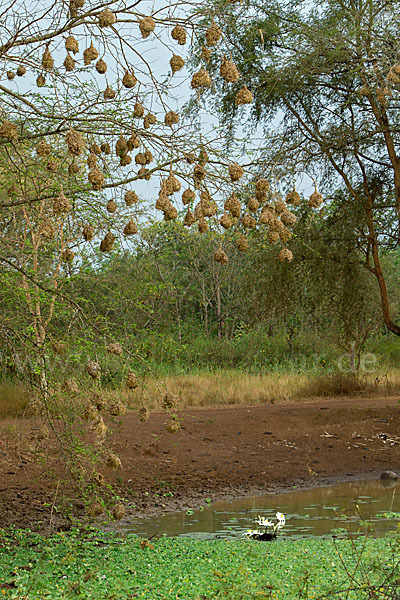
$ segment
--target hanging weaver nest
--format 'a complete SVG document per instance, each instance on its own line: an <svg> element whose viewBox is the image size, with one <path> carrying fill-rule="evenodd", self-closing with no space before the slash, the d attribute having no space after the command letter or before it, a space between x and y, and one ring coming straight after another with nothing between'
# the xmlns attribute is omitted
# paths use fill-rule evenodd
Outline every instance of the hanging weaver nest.
<svg viewBox="0 0 400 600"><path fill-rule="evenodd" d="M286 247L281 249L278 255L279 260L283 262L284 261L285 261L289 262L293 260L293 255L291 251L287 248Z"/></svg>
<svg viewBox="0 0 400 600"><path fill-rule="evenodd" d="M172 415L168 422L166 423L166 427L167 431L171 433L175 433L181 429L181 425L179 420L177 416L176 415Z"/></svg>
<svg viewBox="0 0 400 600"><path fill-rule="evenodd" d="M264 178L261 178L257 180L255 185L256 189L257 192L261 192L266 193L270 191L270 186L268 181Z"/></svg>
<svg viewBox="0 0 400 600"><path fill-rule="evenodd" d="M236 245L237 249L241 252L243 252L247 251L248 247L248 240L246 236L241 235L238 239L237 238Z"/></svg>
<svg viewBox="0 0 400 600"><path fill-rule="evenodd" d="M205 61L208 62L211 58L212 54L212 50L206 46L203 45L201 51L201 53L200 58Z"/></svg>
<svg viewBox="0 0 400 600"><path fill-rule="evenodd" d="M193 201L195 200L195 192L193 191L189 188L184 191L182 195L182 202L184 205L188 205L189 204Z"/></svg>
<svg viewBox="0 0 400 600"><path fill-rule="evenodd" d="M103 418L100 416L99 420L94 429L96 434L98 438L98 442L100 443L104 442L106 437L107 431L107 427L104 422Z"/></svg>
<svg viewBox="0 0 400 600"><path fill-rule="evenodd" d="M75 59L68 53L65 59L63 64L67 72L70 72L74 70L76 63Z"/></svg>
<svg viewBox="0 0 400 600"><path fill-rule="evenodd" d="M46 82L46 80L42 73L37 77L36 81L36 85L39 87L41 87L45 86Z"/></svg>
<svg viewBox="0 0 400 600"><path fill-rule="evenodd" d="M133 371L129 371L127 375L126 382L126 386L130 389L136 389L138 386L138 379L136 375Z"/></svg>
<svg viewBox="0 0 400 600"><path fill-rule="evenodd" d="M7 70L6 76L7 74L7 79L11 81L12 80L14 79L16 75L14 71L9 70L8 72Z"/></svg>
<svg viewBox="0 0 400 600"><path fill-rule="evenodd" d="M118 503L113 507L112 512L113 519L117 521L122 519L126 514L126 510L124 505L122 503Z"/></svg>
<svg viewBox="0 0 400 600"><path fill-rule="evenodd" d="M296 190L292 190L287 193L286 198L286 202L295 206L299 206L301 203L301 199L300 195Z"/></svg>
<svg viewBox="0 0 400 600"><path fill-rule="evenodd" d="M47 163L46 168L48 171L53 172L57 172L59 164L57 160L53 158L51 158Z"/></svg>
<svg viewBox="0 0 400 600"><path fill-rule="evenodd" d="M207 188L205 188L205 189L201 191L200 196L201 201L204 203L210 203L211 201L211 196Z"/></svg>
<svg viewBox="0 0 400 600"><path fill-rule="evenodd" d="M74 129L70 127L66 135L66 141L68 149L68 153L73 156L79 156L83 151L85 147L85 143L80 133Z"/></svg>
<svg viewBox="0 0 400 600"><path fill-rule="evenodd" d="M88 178L94 190L98 191L102 189L104 185L104 175L102 171L97 167L95 167L90 170L88 174Z"/></svg>
<svg viewBox="0 0 400 600"><path fill-rule="evenodd" d="M70 35L65 41L65 47L68 52L72 52L75 54L79 52L79 46L78 42L74 36Z"/></svg>
<svg viewBox="0 0 400 600"><path fill-rule="evenodd" d="M109 251L111 250L115 241L115 237L113 233L112 232L108 232L105 236L101 242L100 247L100 251L104 252Z"/></svg>
<svg viewBox="0 0 400 600"><path fill-rule="evenodd" d="M144 422L146 422L148 419L150 415L148 408L143 406L144 407L140 407L137 414L138 414L138 417L139 421Z"/></svg>
<svg viewBox="0 0 400 600"><path fill-rule="evenodd" d="M87 514L90 518L94 518L100 516L104 511L102 504L98 501L94 501L88 506L87 510ZM75 16L77 15L72 15L72 11L70 16Z"/></svg>
<svg viewBox="0 0 400 600"><path fill-rule="evenodd" d="M132 157L129 155L127 154L121 157L120 158L120 166L125 166L129 165L132 161Z"/></svg>
<svg viewBox="0 0 400 600"><path fill-rule="evenodd" d="M160 192L156 202L155 207L158 210L165 211L168 207L170 204L168 197L164 192Z"/></svg>
<svg viewBox="0 0 400 600"><path fill-rule="evenodd" d="M215 215L217 211L217 206L215 203L208 200L202 200L201 202L202 206L202 210L203 216L207 217L211 217Z"/></svg>
<svg viewBox="0 0 400 600"><path fill-rule="evenodd" d="M281 215L280 217L281 221L285 226L290 227L294 226L294 223L295 225L297 219L295 215L292 213L288 211L284 211Z"/></svg>
<svg viewBox="0 0 400 600"><path fill-rule="evenodd" d="M97 155L93 153L90 153L88 156L87 161L86 161L89 168L90 169L96 167L97 163Z"/></svg>
<svg viewBox="0 0 400 600"><path fill-rule="evenodd" d="M110 406L108 411L110 415L115 416L120 416L124 415L126 411L126 407L125 406L122 402L118 401L114 402Z"/></svg>
<svg viewBox="0 0 400 600"><path fill-rule="evenodd" d="M117 210L117 203L112 199L111 198L108 202L106 207L108 212L112 214L113 213Z"/></svg>
<svg viewBox="0 0 400 600"><path fill-rule="evenodd" d="M122 464L120 459L115 453L111 452L108 454L107 461L107 466L111 467L112 468L122 468Z"/></svg>
<svg viewBox="0 0 400 600"><path fill-rule="evenodd" d="M16 74L17 76L21 77L25 75L27 71L27 70L24 65L20 65L17 69Z"/></svg>
<svg viewBox="0 0 400 600"><path fill-rule="evenodd" d="M75 254L71 249L68 248L64 250L61 255L61 260L66 263L72 263L74 258Z"/></svg>
<svg viewBox="0 0 400 600"><path fill-rule="evenodd" d="M177 403L177 397L173 394L169 392L166 392L163 398L162 403L162 408L165 410L170 410L176 407Z"/></svg>
<svg viewBox="0 0 400 600"><path fill-rule="evenodd" d="M134 131L128 139L127 142L128 151L132 151L132 150L140 147L140 140L136 133Z"/></svg>
<svg viewBox="0 0 400 600"><path fill-rule="evenodd" d="M106 348L107 352L114 355L121 356L123 352L122 346L118 343L109 343Z"/></svg>
<svg viewBox="0 0 400 600"><path fill-rule="evenodd" d="M134 106L133 116L136 118L142 118L145 112L145 108L144 107L140 102L136 102Z"/></svg>
<svg viewBox="0 0 400 600"><path fill-rule="evenodd" d="M151 179L151 172L147 169L145 167L141 167L138 172L137 177L138 175L138 178L146 179L147 181Z"/></svg>
<svg viewBox="0 0 400 600"><path fill-rule="evenodd" d="M229 175L232 182L236 182L240 180L244 173L243 169L239 164L235 163L231 163L229 166L228 171L229 169Z"/></svg>
<svg viewBox="0 0 400 600"><path fill-rule="evenodd" d="M282 199L278 199L275 203L274 208L277 215L280 215L286 211L287 209L285 201Z"/></svg>
<svg viewBox="0 0 400 600"><path fill-rule="evenodd" d="M46 49L42 57L41 63L43 68L51 72L54 66L54 60L50 52L48 47L46 47Z"/></svg>
<svg viewBox="0 0 400 600"><path fill-rule="evenodd" d="M99 59L96 63L95 67L98 73L102 74L106 73L107 69L107 65L105 61L103 59Z"/></svg>
<svg viewBox="0 0 400 600"><path fill-rule="evenodd" d="M85 225L83 228L82 234L86 242L87 241L91 241L94 237L95 233L95 229L93 226L89 225Z"/></svg>
<svg viewBox="0 0 400 600"><path fill-rule="evenodd" d="M177 25L172 29L171 34L172 39L173 39L178 42L179 45L185 45L186 41L186 32L182 26L181 25Z"/></svg>
<svg viewBox="0 0 400 600"><path fill-rule="evenodd" d="M2 137L6 139L11 142L16 142L18 139L18 130L17 126L13 123L7 120L4 120L1 125L0 128L0 137Z"/></svg>
<svg viewBox="0 0 400 600"><path fill-rule="evenodd" d="M151 17L145 17L139 21L139 28L143 38L147 38L154 31L155 27L155 20Z"/></svg>
<svg viewBox="0 0 400 600"><path fill-rule="evenodd" d="M280 231L279 236L280 240L285 244L288 242L292 235L292 234L288 229L284 228Z"/></svg>
<svg viewBox="0 0 400 600"><path fill-rule="evenodd" d="M109 143L107 142L103 142L100 146L100 148L101 152L107 155L109 155L111 152L111 148Z"/></svg>
<svg viewBox="0 0 400 600"><path fill-rule="evenodd" d="M128 236L129 235L133 235L137 233L138 233L138 227L132 217L127 224L125 226L123 231L124 235Z"/></svg>
<svg viewBox="0 0 400 600"><path fill-rule="evenodd" d="M168 196L171 195L176 192L179 192L181 188L181 184L179 180L171 173L165 181L162 186L161 190L167 194Z"/></svg>
<svg viewBox="0 0 400 600"><path fill-rule="evenodd" d="M124 87L128 89L132 88L136 85L137 81L137 79L134 74L132 69L130 73L127 69L127 72L126 70L124 76L122 79L122 83Z"/></svg>
<svg viewBox="0 0 400 600"><path fill-rule="evenodd" d="M170 60L170 64L172 72L173 73L180 71L184 66L185 62L183 58L178 55L173 55Z"/></svg>
<svg viewBox="0 0 400 600"><path fill-rule="evenodd" d="M74 161L68 165L68 172L71 176L75 175L79 173L81 169L80 165Z"/></svg>
<svg viewBox="0 0 400 600"><path fill-rule="evenodd" d="M201 68L199 71L193 74L191 82L191 86L193 89L204 88L209 88L211 85L211 78L209 74L205 68Z"/></svg>
<svg viewBox="0 0 400 600"><path fill-rule="evenodd" d="M245 84L239 91L236 95L235 100L236 105L240 105L249 104L253 102L253 96L250 90L249 91Z"/></svg>
<svg viewBox="0 0 400 600"><path fill-rule="evenodd" d="M233 224L232 220L228 213L224 213L220 220L220 223L225 229L229 229Z"/></svg>
<svg viewBox="0 0 400 600"><path fill-rule="evenodd" d="M259 220L260 223L263 224L270 226L274 224L277 220L276 214L274 209L269 206L265 206L267 207L264 207L261 213Z"/></svg>
<svg viewBox="0 0 400 600"><path fill-rule="evenodd" d="M189 208L184 219L184 226L189 227L191 227L194 223L196 220L192 212L191 212Z"/></svg>
<svg viewBox="0 0 400 600"><path fill-rule="evenodd" d="M136 192L130 190L126 192L124 197L126 205L130 207L131 206L135 204L139 201L139 199L136 193Z"/></svg>
<svg viewBox="0 0 400 600"><path fill-rule="evenodd" d="M203 147L201 147L199 152L198 161L201 166L204 166L208 161L208 154L205 148Z"/></svg>
<svg viewBox="0 0 400 600"><path fill-rule="evenodd" d="M241 206L240 202L237 197L236 194L232 194L228 200L227 200L229 208L226 208L230 213L232 217L234 217L239 218L241 214Z"/></svg>
<svg viewBox="0 0 400 600"><path fill-rule="evenodd" d="M195 183L195 184L199 185L206 175L206 171L203 165L199 164L196 164L193 171L193 179Z"/></svg>
<svg viewBox="0 0 400 600"><path fill-rule="evenodd" d="M76 382L73 378L69 378L63 382L62 387L61 386L62 391L68 394L76 394L79 392L79 388Z"/></svg>
<svg viewBox="0 0 400 600"><path fill-rule="evenodd" d="M117 157L121 157L127 154L128 150L127 139L126 141L125 137L121 134L117 142L116 143L115 150Z"/></svg>
<svg viewBox="0 0 400 600"><path fill-rule="evenodd" d="M249 214L245 214L242 220L243 227L250 229L254 229L256 225L256 219L252 216Z"/></svg>
<svg viewBox="0 0 400 600"><path fill-rule="evenodd" d="M206 42L209 47L215 46L218 43L222 36L222 32L221 28L217 25L213 19L212 19L210 27L207 29L205 37L206 37Z"/></svg>
<svg viewBox="0 0 400 600"><path fill-rule="evenodd" d="M144 153L145 159L145 164L150 164L153 160L153 155L150 150L146 149Z"/></svg>
<svg viewBox="0 0 400 600"><path fill-rule="evenodd" d="M165 114L165 118L164 121L165 125L172 127L173 125L178 123L179 121L179 114L174 111L170 111Z"/></svg>
<svg viewBox="0 0 400 600"><path fill-rule="evenodd" d="M279 232L274 230L270 230L267 235L267 239L270 244L274 244L280 239L280 235Z"/></svg>
<svg viewBox="0 0 400 600"><path fill-rule="evenodd" d="M100 28L107 27L113 25L116 21L116 17L113 13L109 8L106 8L106 9L100 12L98 16L98 24Z"/></svg>
<svg viewBox="0 0 400 600"><path fill-rule="evenodd" d="M99 55L98 51L94 46L92 41L90 47L86 48L83 53L84 60L84 64L86 65L90 65L93 60L97 60Z"/></svg>
<svg viewBox="0 0 400 600"><path fill-rule="evenodd" d="M207 232L208 230L208 224L205 218L203 217L199 219L198 224L198 229L199 233L203 234Z"/></svg>
<svg viewBox="0 0 400 600"><path fill-rule="evenodd" d="M151 113L147 113L143 120L143 122L144 128L147 129L152 125L156 124L157 120L155 115Z"/></svg>
<svg viewBox="0 0 400 600"><path fill-rule="evenodd" d="M110 100L116 97L116 93L108 84L103 94L105 100Z"/></svg>
<svg viewBox="0 0 400 600"><path fill-rule="evenodd" d="M70 17L74 17L78 16L78 10L79 8L83 8L84 4L84 0L70 0L69 5L69 13Z"/></svg>
<svg viewBox="0 0 400 600"><path fill-rule="evenodd" d="M313 208L319 208L323 202L323 195L316 190L311 195L308 202L309 206Z"/></svg>
<svg viewBox="0 0 400 600"><path fill-rule="evenodd" d="M99 155L100 155L102 151L101 148L98 144L95 143L90 145L90 152L98 156Z"/></svg>
<svg viewBox="0 0 400 600"><path fill-rule="evenodd" d="M234 62L230 60L224 55L223 59L220 66L220 74L226 82L231 83L235 83L239 80L240 74Z"/></svg>
<svg viewBox="0 0 400 600"><path fill-rule="evenodd" d="M36 151L37 155L41 157L48 156L51 152L51 145L46 142L42 140L38 145L37 144Z"/></svg>
<svg viewBox="0 0 400 600"><path fill-rule="evenodd" d="M176 220L178 216L178 213L176 208L169 203L169 204L164 211L164 219L165 221Z"/></svg>
<svg viewBox="0 0 400 600"><path fill-rule="evenodd" d="M59 196L53 199L52 208L54 214L58 215L63 214L68 212L72 209L72 205L70 201L64 194L62 187L60 191Z"/></svg>
<svg viewBox="0 0 400 600"><path fill-rule="evenodd" d="M228 263L228 257L221 247L220 247L215 251L214 256L214 261L225 265Z"/></svg>
<svg viewBox="0 0 400 600"><path fill-rule="evenodd" d="M92 404L88 404L85 408L82 415L84 419L88 421L97 422L99 418L99 414L98 411Z"/></svg>
<svg viewBox="0 0 400 600"><path fill-rule="evenodd" d="M199 201L195 208L194 212L194 216L196 220L197 220L201 219L204 215L203 214L203 203Z"/></svg>
<svg viewBox="0 0 400 600"><path fill-rule="evenodd" d="M50 219L46 219L41 223L40 228L40 232L42 236L48 239L53 239L55 236L55 228L53 224Z"/></svg>
<svg viewBox="0 0 400 600"><path fill-rule="evenodd" d="M93 379L97 379L100 377L101 371L100 365L95 361L89 360L88 360L87 364L86 369L88 373Z"/></svg>
<svg viewBox="0 0 400 600"><path fill-rule="evenodd" d="M259 201L254 197L251 197L248 204L248 208L251 212L256 213L260 205Z"/></svg>
<svg viewBox="0 0 400 600"><path fill-rule="evenodd" d="M146 160L144 154L145 153L137 153L135 157L135 163L139 165L144 165L146 164Z"/></svg>
<svg viewBox="0 0 400 600"><path fill-rule="evenodd" d="M189 152L191 153L186 153L184 156L187 163L189 164L193 164L196 160L196 156L195 156L194 152Z"/></svg>

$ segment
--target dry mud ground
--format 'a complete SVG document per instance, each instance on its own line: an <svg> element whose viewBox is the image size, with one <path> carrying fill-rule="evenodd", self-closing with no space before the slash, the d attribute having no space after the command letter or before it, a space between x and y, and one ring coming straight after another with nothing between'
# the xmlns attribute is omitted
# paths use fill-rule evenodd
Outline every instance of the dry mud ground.
<svg viewBox="0 0 400 600"><path fill-rule="evenodd" d="M182 430L171 434L165 429L166 413L153 413L146 423L140 423L133 412L108 424L114 431L109 447L121 457L122 469L101 471L129 506L127 517L196 506L204 503L207 497L213 500L279 491L293 487L311 487L340 480L379 477L382 471L389 469L400 472L400 403L397 397L343 397L319 399L300 403L269 404L264 406L235 406L186 410L182 414ZM38 422L28 419L0 421L0 522L2 526L37 527L42 530L68 526L68 513L63 496L69 497L69 514L80 517L86 514L73 482L69 482L51 440L36 442Z"/></svg>

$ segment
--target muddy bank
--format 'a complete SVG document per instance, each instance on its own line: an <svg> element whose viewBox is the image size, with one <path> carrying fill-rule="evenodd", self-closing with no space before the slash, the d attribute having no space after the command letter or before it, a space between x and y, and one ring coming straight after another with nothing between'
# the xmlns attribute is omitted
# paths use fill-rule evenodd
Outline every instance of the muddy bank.
<svg viewBox="0 0 400 600"><path fill-rule="evenodd" d="M265 406L245 406L188 410L182 413L182 430L170 434L164 427L167 416L163 413L154 413L146 423L140 423L134 413L108 424L114 431L110 447L121 457L122 469L115 471L106 469L102 472L128 506L129 517L148 515L170 510L194 508L210 500L229 499L250 495L279 492L294 487L311 487L349 479L376 478L386 469L400 471L400 399L392 397L361 398L318 399L308 403L269 404ZM33 527L39 522L42 529L67 525L71 516L83 517L84 505L67 479L61 463L54 453L32 456L30 439L37 423L26 420L0 422L0 516L3 526ZM69 502L62 501L63 494L70 498Z"/></svg>

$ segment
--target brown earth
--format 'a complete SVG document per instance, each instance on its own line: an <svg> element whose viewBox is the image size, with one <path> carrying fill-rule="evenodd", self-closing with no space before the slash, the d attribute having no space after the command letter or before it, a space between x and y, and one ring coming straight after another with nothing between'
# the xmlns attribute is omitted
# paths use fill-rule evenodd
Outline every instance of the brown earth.
<svg viewBox="0 0 400 600"><path fill-rule="evenodd" d="M186 410L182 415L182 430L171 434L163 427L168 416L164 413L153 413L145 424L140 423L134 412L108 424L115 431L111 441L112 448L121 458L123 468L116 471L106 469L102 472L129 506L129 516L193 507L204 503L206 498L218 499L280 491L294 486L311 487L341 480L379 477L382 471L389 469L400 473L400 411L399 398L388 397L319 399L302 403L271 404L264 406L235 406ZM42 530L68 525L69 515L81 517L85 514L84 505L72 482L68 482L62 464L48 440L37 441L39 424L32 419L0 421L0 522L2 526L37 527Z"/></svg>

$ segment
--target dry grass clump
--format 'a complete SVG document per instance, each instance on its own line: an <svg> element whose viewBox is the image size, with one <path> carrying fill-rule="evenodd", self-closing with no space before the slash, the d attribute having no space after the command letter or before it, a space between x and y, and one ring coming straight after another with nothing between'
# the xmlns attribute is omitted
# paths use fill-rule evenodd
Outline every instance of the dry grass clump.
<svg viewBox="0 0 400 600"><path fill-rule="evenodd" d="M306 374L288 373L284 374L274 373L259 375L247 374L235 371L222 371L217 373L208 373L197 375L168 376L161 382L150 380L143 391L128 394L118 393L130 409L137 410L142 402L150 410L172 410L177 411L191 407L214 407L232 405L258 405L291 402L299 402L315 398L326 397L366 395L396 395L400 393L400 372L392 372L379 378L374 374L357 378L349 374ZM165 384L169 397L173 398L173 405L165 401L166 393L160 390L160 383Z"/></svg>

